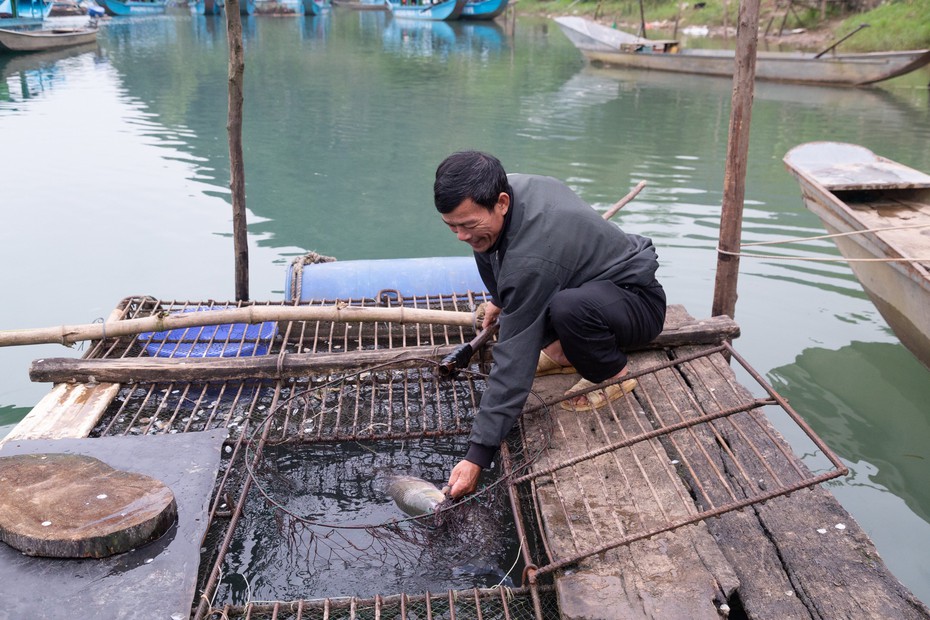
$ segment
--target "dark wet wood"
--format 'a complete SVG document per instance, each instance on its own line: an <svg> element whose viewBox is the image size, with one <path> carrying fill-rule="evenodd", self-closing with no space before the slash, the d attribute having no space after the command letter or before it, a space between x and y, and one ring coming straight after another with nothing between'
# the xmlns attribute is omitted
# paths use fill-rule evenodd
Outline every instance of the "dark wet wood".
<svg viewBox="0 0 930 620"><path fill-rule="evenodd" d="M100 558L134 549L164 534L177 520L177 507L173 493L164 483L148 476L114 469L96 458L83 455L50 453L0 457L0 539L27 555L62 558Z"/></svg>
<svg viewBox="0 0 930 620"><path fill-rule="evenodd" d="M30 368L30 379L39 382L80 382L183 381L196 382L217 380L262 379L305 376L312 373L377 366L396 367L422 365L424 359L438 362L455 349L457 344L438 347L406 347L402 349L355 351L340 353L289 353L284 355L272 354L263 356L230 358L149 358L89 359L55 358L35 360ZM688 316L682 306L670 306L664 330L649 346L654 347L676 346L685 343L716 344L736 337L739 332L738 326L731 318L723 316L700 321Z"/></svg>

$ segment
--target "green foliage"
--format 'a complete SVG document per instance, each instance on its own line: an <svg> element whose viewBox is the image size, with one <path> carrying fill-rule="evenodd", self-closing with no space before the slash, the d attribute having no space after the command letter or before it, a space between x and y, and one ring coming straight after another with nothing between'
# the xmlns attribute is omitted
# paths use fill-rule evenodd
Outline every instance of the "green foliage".
<svg viewBox="0 0 930 620"><path fill-rule="evenodd" d="M836 40L856 29L862 23L869 23L870 27L862 30L841 45L840 51L869 51L930 48L930 0L889 0L870 11L848 14L849 3L828 2L825 7L827 12L825 19L821 17L819 0L803 0L798 2L784 25L788 28L802 27L811 30L823 28L833 32L831 39ZM678 0L642 0L646 23L661 22L674 23L677 18L680 25L735 26L739 8L739 0L705 0L701 9L694 6L702 0L688 0L679 4ZM520 0L517 11L529 13L595 15L602 21L630 24L638 24L640 20L639 0ZM771 16L775 15L776 23L781 19L776 12L776 0L762 0L760 15L760 26L763 30ZM869 3L857 0L853 3L861 7Z"/></svg>
<svg viewBox="0 0 930 620"><path fill-rule="evenodd" d="M886 3L868 12L851 16L843 21L836 31L837 36L842 36L854 30L862 23L868 23L870 27L862 30L842 44L842 49L848 51L858 50L862 51L902 49L920 49L930 47L930 0L899 0Z"/></svg>

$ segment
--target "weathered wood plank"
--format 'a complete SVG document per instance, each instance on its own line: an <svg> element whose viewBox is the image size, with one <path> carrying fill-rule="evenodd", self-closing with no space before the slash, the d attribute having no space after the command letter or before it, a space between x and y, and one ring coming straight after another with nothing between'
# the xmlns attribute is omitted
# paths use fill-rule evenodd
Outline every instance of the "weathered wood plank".
<svg viewBox="0 0 930 620"><path fill-rule="evenodd" d="M119 385L114 383L100 384L62 384L57 385L13 428L9 434L0 440L0 444L21 439L50 439L86 437L97 423L109 404L119 391Z"/></svg>
<svg viewBox="0 0 930 620"><path fill-rule="evenodd" d="M719 618L717 608L737 587L738 581L702 523L639 541L581 560L575 567L556 576L562 618L571 619L624 618ZM539 479L536 485L544 528L557 561L578 555L633 533L643 532L648 525L687 515L691 509L689 495L673 471L669 457L655 441L605 454ZM614 404L614 411L568 412L554 407L548 416L542 413L528 416L523 423L531 452L546 446L534 467L536 471L623 438L641 434L646 422L639 404L629 395ZM538 378L533 390L546 401L558 398L578 377L574 375Z"/></svg>
<svg viewBox="0 0 930 620"><path fill-rule="evenodd" d="M739 597L749 618L826 617L869 618L878 617L930 619L930 611L890 573L865 533L829 492L819 486L797 492L707 522L740 579ZM734 378L716 382L709 379L730 368L722 356L717 355L685 364L682 370L698 401L709 408L730 406L752 397ZM733 452L746 451L748 440L766 449L791 449L763 415L737 414L728 424L714 423ZM734 487L743 487L747 482L734 474L731 478ZM749 470L748 477L751 482L759 472ZM833 526L839 523L846 525L842 530ZM691 353L684 347L682 354ZM804 607L802 615L798 603Z"/></svg>

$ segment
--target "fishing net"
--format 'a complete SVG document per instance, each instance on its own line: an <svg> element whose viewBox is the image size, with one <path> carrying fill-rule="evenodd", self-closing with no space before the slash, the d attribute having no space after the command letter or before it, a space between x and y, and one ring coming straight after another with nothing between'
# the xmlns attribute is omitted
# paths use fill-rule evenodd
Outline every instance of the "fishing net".
<svg viewBox="0 0 930 620"><path fill-rule="evenodd" d="M373 596L380 592L418 592L519 586L525 563L507 484L533 461L533 456L524 454L516 438L483 476L479 491L459 501L445 500L435 512L415 517L402 513L388 492L387 485L393 475L413 476L442 486L467 449L467 433L486 378L475 366L459 374L454 381L439 380L430 364L403 369L380 367L308 380L293 386L289 393L254 422L244 442L245 484L249 487L237 532L225 557L217 598L236 604L299 599L311 591L317 596Z"/></svg>

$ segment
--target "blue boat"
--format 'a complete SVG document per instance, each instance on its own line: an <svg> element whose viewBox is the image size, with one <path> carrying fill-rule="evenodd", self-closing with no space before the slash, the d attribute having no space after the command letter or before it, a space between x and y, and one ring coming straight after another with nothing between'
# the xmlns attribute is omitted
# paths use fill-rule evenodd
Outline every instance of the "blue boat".
<svg viewBox="0 0 930 620"><path fill-rule="evenodd" d="M53 0L0 0L0 22L5 27L18 27L39 25L49 14L53 5Z"/></svg>
<svg viewBox="0 0 930 620"><path fill-rule="evenodd" d="M326 0L302 0L305 16L316 16L320 15L325 11L331 8L331 4Z"/></svg>
<svg viewBox="0 0 930 620"><path fill-rule="evenodd" d="M462 10L460 18L464 20L491 20L503 13L508 5L509 0L468 0Z"/></svg>
<svg viewBox="0 0 930 620"><path fill-rule="evenodd" d="M196 0L189 3L189 7L192 14L199 15L220 15L224 7L224 0Z"/></svg>
<svg viewBox="0 0 930 620"><path fill-rule="evenodd" d="M447 21L459 19L468 0L445 0L431 5L429 1L415 0L410 1L404 0L397 1L391 0L389 4L389 8L395 18L440 21Z"/></svg>
<svg viewBox="0 0 930 620"><path fill-rule="evenodd" d="M107 14L113 16L129 16L159 14L165 13L167 5L167 0L97 0L99 4L103 7Z"/></svg>

